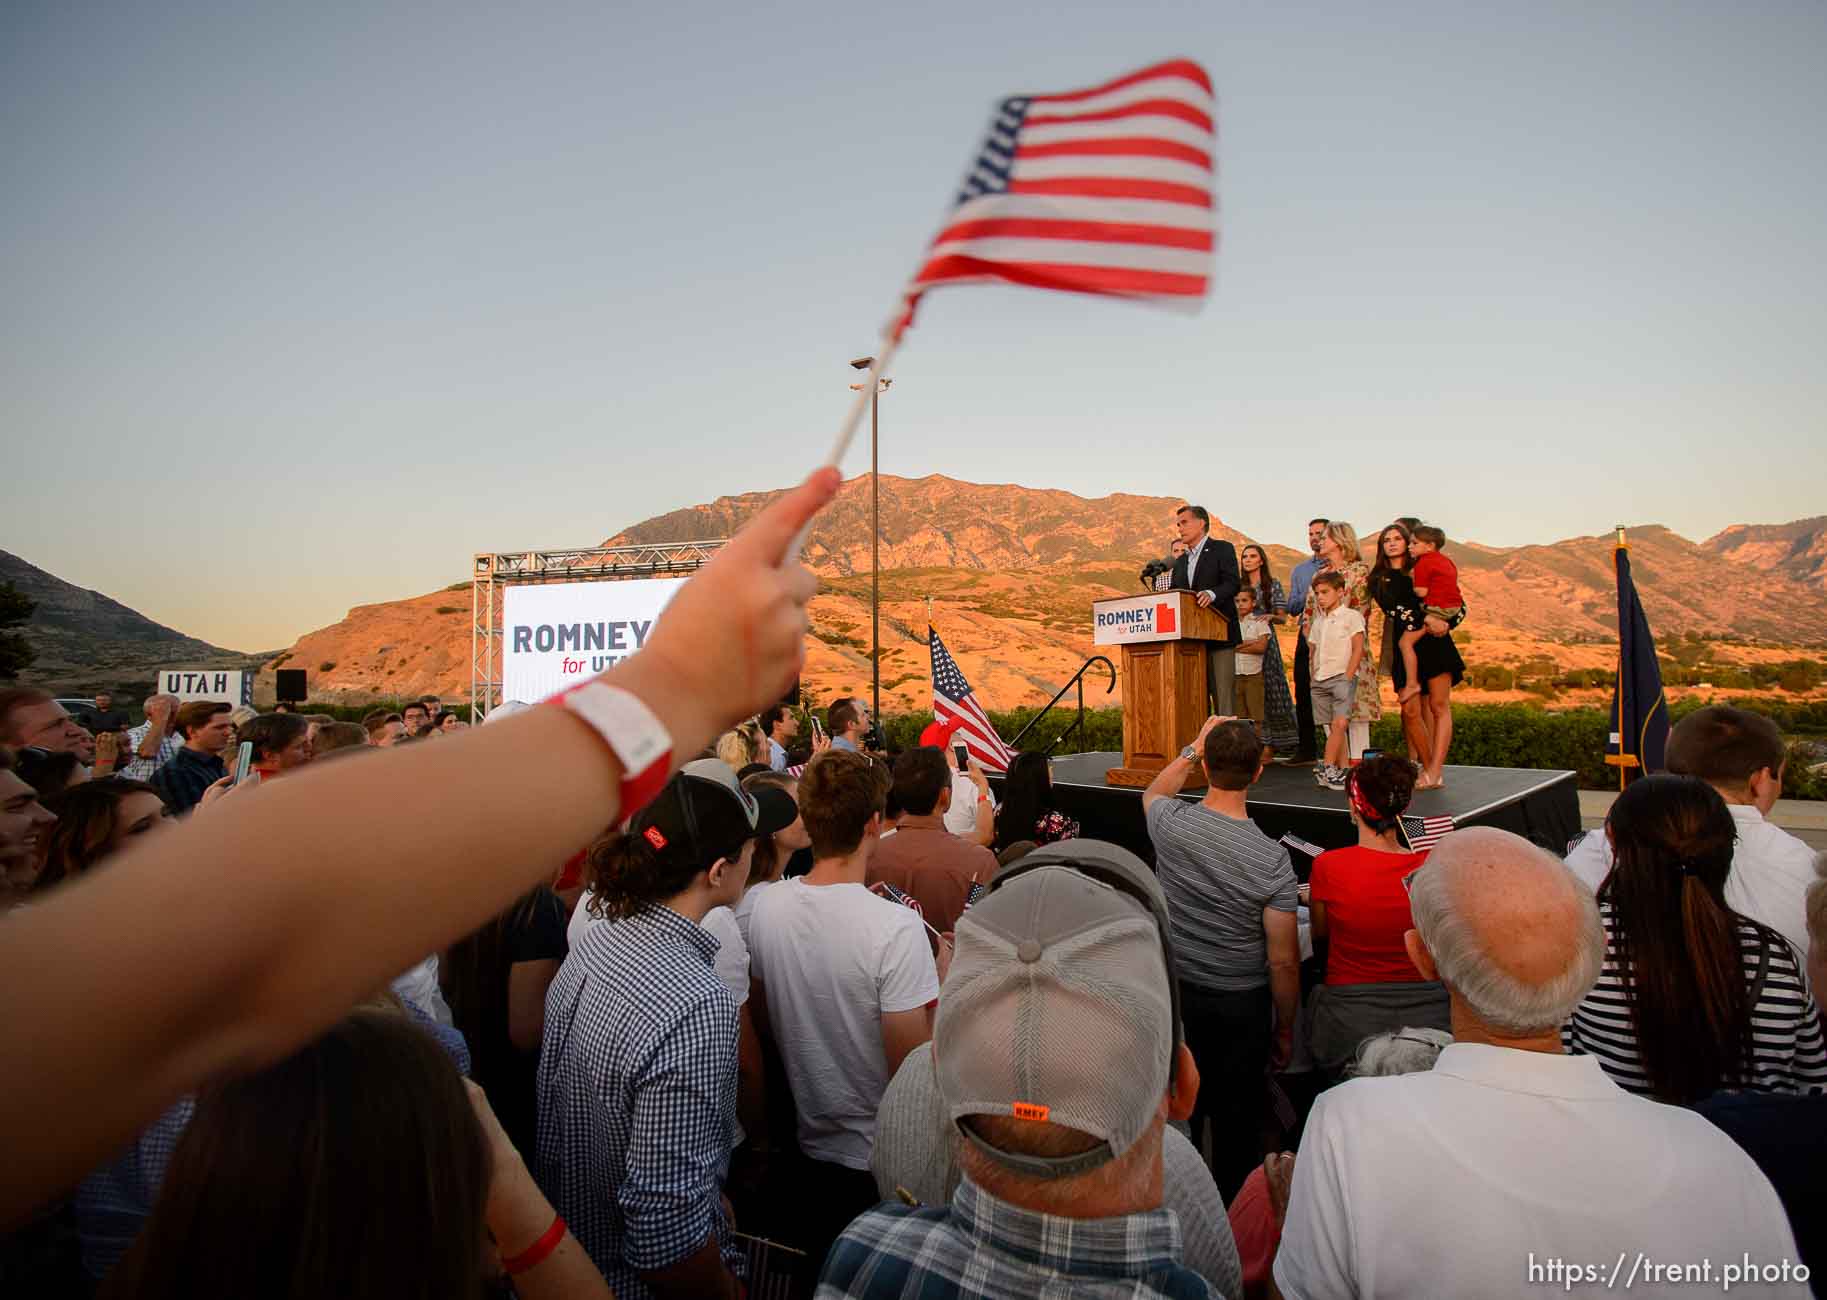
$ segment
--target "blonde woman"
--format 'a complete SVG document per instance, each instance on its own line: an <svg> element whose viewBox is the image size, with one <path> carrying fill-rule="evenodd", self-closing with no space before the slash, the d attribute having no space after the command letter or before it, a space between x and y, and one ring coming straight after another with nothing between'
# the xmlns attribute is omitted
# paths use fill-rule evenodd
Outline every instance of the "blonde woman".
<svg viewBox="0 0 1827 1300"><path fill-rule="evenodd" d="M765 763L765 740L757 723L748 719L720 737L715 748L716 756L737 772L757 762Z"/></svg>
<svg viewBox="0 0 1827 1300"><path fill-rule="evenodd" d="M1327 524L1318 544L1317 554L1321 564L1320 572L1337 572L1345 581L1345 604L1368 619L1376 607L1368 589L1370 566L1363 561L1357 533L1349 523L1334 521ZM1357 686L1350 719L1352 723L1370 723L1381 717L1376 656L1368 653L1361 657L1356 680ZM1309 629L1316 606L1310 590L1302 617L1303 635Z"/></svg>

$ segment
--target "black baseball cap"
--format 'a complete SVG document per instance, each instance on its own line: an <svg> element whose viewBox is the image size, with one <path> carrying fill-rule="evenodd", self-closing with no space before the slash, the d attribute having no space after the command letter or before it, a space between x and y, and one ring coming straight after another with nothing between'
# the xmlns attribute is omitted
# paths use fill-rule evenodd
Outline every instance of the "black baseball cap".
<svg viewBox="0 0 1827 1300"><path fill-rule="evenodd" d="M657 855L703 870L719 859L736 857L748 840L783 830L799 817L796 801L783 789L765 786L752 791L742 789L733 770L720 759L706 758L688 764L672 777L656 798L628 821L629 832L644 837Z"/></svg>

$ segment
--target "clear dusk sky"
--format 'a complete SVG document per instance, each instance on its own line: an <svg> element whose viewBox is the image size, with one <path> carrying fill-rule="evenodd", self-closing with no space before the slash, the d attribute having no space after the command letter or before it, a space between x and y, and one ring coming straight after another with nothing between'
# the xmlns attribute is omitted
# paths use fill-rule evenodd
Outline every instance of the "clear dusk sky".
<svg viewBox="0 0 1827 1300"><path fill-rule="evenodd" d="M0 546L193 635L240 649L276 648L362 604L464 580L474 550L588 544L656 512L794 480L824 454L848 396L846 359L868 351L1003 94L1074 89L1172 54L1203 61L1220 92L1222 242L1214 297L1193 319L1098 299L974 286L933 293L904 348L883 413L885 473L1193 497L1252 535L1296 543L1311 512L1373 523L1414 511L1467 538L1506 546L1655 520L1699 539L1732 522L1781 522L1827 509L1827 8L1818 2L1472 3L848 4L116 4L20 0L0 7L0 300Z"/></svg>

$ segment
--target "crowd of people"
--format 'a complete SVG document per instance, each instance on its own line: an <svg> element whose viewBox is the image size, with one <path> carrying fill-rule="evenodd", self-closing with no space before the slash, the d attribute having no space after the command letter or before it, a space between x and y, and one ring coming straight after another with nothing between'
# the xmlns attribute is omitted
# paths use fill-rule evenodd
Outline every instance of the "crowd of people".
<svg viewBox="0 0 1827 1300"><path fill-rule="evenodd" d="M0 1062L0 1290L16 1295L388 1297L1017 1296L1467 1296L1601 1287L1614 1259L1636 1261L1636 1291L1731 1275L1733 1292L1803 1295L1827 1248L1818 1166L1827 1149L1827 1055L1818 1000L1827 974L1827 888L1810 851L1764 820L1782 778L1782 740L1766 720L1729 708L1700 709L1674 729L1666 774L1637 779L1567 859L1499 830L1465 828L1414 854L1393 833L1415 792L1439 779L1428 762L1332 753L1358 842L1322 854L1307 873L1250 819L1249 793L1274 755L1275 723L1220 711L1142 797L1148 841L1126 847L1086 837L1056 799L1044 755L1019 754L996 788L942 722L892 756L865 701L846 695L810 711L781 702L798 673L813 583L792 542L837 486L824 471L766 511L681 590L637 654L564 696L466 731L431 699L353 723L158 699L93 733L42 692L0 692L0 987L9 1045ZM1386 530L1367 566L1348 527L1318 520L1294 680L1350 717L1368 656L1349 599L1392 602L1385 647L1420 726L1460 602L1443 570L1406 562L1416 529ZM1256 609L1288 610L1261 552L1248 547L1229 688L1250 706L1294 695ZM245 778L224 769L230 744L250 747ZM1196 766L1206 793L1178 794Z"/></svg>

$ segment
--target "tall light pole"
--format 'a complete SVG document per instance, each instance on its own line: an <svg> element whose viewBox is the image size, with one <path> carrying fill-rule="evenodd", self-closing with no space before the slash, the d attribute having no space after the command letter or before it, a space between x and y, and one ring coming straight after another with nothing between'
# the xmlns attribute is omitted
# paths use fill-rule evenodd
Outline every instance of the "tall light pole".
<svg viewBox="0 0 1827 1300"><path fill-rule="evenodd" d="M871 603L872 625L871 651L872 667L872 717L879 724L881 716L879 623L879 545L880 539L879 516L879 397L892 383L892 379L880 378L870 396L871 414L871 514L872 536L872 596ZM852 368L865 371L874 365L875 359L872 355L851 360ZM852 384L852 390L861 390L863 384Z"/></svg>

